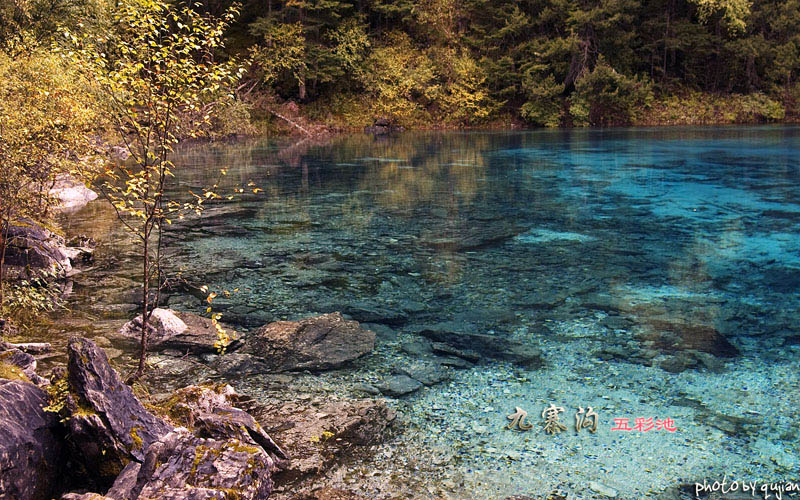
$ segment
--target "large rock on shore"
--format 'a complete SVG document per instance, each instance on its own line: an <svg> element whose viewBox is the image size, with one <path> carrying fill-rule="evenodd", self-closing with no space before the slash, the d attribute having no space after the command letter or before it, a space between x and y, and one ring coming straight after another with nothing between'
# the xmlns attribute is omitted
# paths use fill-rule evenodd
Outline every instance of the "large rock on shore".
<svg viewBox="0 0 800 500"><path fill-rule="evenodd" d="M17 225L11 225L8 229L5 265L12 268L29 269L36 271L43 270L61 275L70 275L73 271L73 266L70 257L71 253L66 245L64 238L30 221L24 221Z"/></svg>
<svg viewBox="0 0 800 500"><path fill-rule="evenodd" d="M246 351L264 359L270 367L270 371L313 370L324 370L337 368L370 352L374 349L375 335L372 331L361 328L358 322L344 319L340 313L332 313L296 321L280 321L268 324L249 335L246 342Z"/></svg>
<svg viewBox="0 0 800 500"><path fill-rule="evenodd" d="M289 458L250 415L232 405L235 394L230 386L211 387L189 387L175 393L163 406L169 420L160 418L149 412L110 366L104 352L88 339L72 338L68 346L68 389L65 396L65 413L73 460L84 469L80 472L94 482L94 489L104 491L111 486L106 495L115 500L142 500L156 498L175 500L229 499L256 500L267 498L272 489L271 475L277 463Z"/></svg>
<svg viewBox="0 0 800 500"><path fill-rule="evenodd" d="M131 465L120 478L126 486L131 484L130 478L136 473L136 479L129 490L116 484L109 493L116 500L141 500L150 499L173 500L225 500L233 498L240 500L262 500L268 498L272 490L271 472L273 468L272 459L261 447L234 439L222 440L198 438L184 428L177 428L148 447L144 463Z"/></svg>
<svg viewBox="0 0 800 500"><path fill-rule="evenodd" d="M28 382L21 380L0 379L0 498L19 500L49 500L62 481L60 470L62 459L58 428L58 420L55 414L46 412L42 409L48 404L47 393Z"/></svg>
<svg viewBox="0 0 800 500"><path fill-rule="evenodd" d="M278 461L289 459L288 455L279 447L250 414L234 406L234 400L239 396L230 385L217 385L215 386L189 386L178 390L159 406L173 423L192 429L198 436L219 439L236 439L241 442L252 441L260 446Z"/></svg>
<svg viewBox="0 0 800 500"><path fill-rule="evenodd" d="M155 308L148 322L149 348L157 350L174 349L195 354L211 353L216 352L215 343L218 339L217 332L211 320L191 313L159 308ZM142 319L140 314L120 328L120 334L138 341L140 339ZM238 334L227 328L230 338L238 339ZM234 347L238 341L234 340L228 347Z"/></svg>
<svg viewBox="0 0 800 500"><path fill-rule="evenodd" d="M125 465L132 461L142 462L148 447L172 430L172 426L148 411L134 394L130 387L123 383L117 372L110 367L105 352L90 340L83 338L72 338L68 345L68 390L65 407L69 434L74 456L79 458L86 472L97 478L99 484L111 484Z"/></svg>
<svg viewBox="0 0 800 500"><path fill-rule="evenodd" d="M189 327L172 311L167 309L157 308L152 311L148 320L148 342L150 347L154 347L172 338L185 332ZM142 322L142 315L139 314L121 328L119 333L125 336L138 340L141 334Z"/></svg>
<svg viewBox="0 0 800 500"><path fill-rule="evenodd" d="M249 411L270 433L283 444L291 459L288 464L283 464L282 471L275 477L281 484L290 486L324 472L346 455L350 456L380 443L386 439L396 419L396 412L382 399L346 400L318 400L307 403L290 402L267 407L256 404Z"/></svg>
<svg viewBox="0 0 800 500"><path fill-rule="evenodd" d="M68 212L74 212L82 208L92 201L98 198L98 194L68 174L60 174L49 192L50 196L54 198L59 202L56 208L61 211Z"/></svg>

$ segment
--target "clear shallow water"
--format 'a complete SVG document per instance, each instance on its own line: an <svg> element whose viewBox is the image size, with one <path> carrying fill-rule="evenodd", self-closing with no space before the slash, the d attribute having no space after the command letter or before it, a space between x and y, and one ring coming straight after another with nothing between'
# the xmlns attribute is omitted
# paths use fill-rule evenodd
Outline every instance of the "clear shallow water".
<svg viewBox="0 0 800 500"><path fill-rule="evenodd" d="M230 186L253 182L266 191L212 207L202 219L183 224L170 234L175 250L169 261L194 279L220 289L240 289L233 297L214 302L226 321L244 330L275 320L340 310L372 326L380 333L376 353L349 369L319 376L297 375L297 387L352 395L355 382L378 383L410 358L401 348L422 325L445 322L455 331L493 334L541 346L546 366L538 371L489 360L475 368L453 372L453 381L426 388L398 402L405 415L406 432L374 458L350 471L371 494L382 487L378 478L416 484L418 497L500 498L513 493L544 493L559 485L590 499L589 481L601 482L628 498L701 479L797 480L800 451L800 363L800 128L775 128L699 128L406 134L382 140L353 135L328 144L285 147L268 141L188 147L177 156L177 164L191 168L180 189L212 184L223 166ZM75 324L95 335L106 335L127 315L128 289L135 271L128 248L117 240L111 215L98 204L86 209L69 230L94 233L102 242L96 274L76 281L73 301ZM551 402L566 409L562 417L571 430L553 438L538 430L522 433L502 429L516 405L526 409L538 425L540 411ZM673 418L679 431L611 432L614 418ZM572 424L578 405L596 408L601 420L597 434L573 433ZM237 381L246 391L265 398L276 396L258 377ZM173 294L169 307L202 311L196 299Z"/></svg>

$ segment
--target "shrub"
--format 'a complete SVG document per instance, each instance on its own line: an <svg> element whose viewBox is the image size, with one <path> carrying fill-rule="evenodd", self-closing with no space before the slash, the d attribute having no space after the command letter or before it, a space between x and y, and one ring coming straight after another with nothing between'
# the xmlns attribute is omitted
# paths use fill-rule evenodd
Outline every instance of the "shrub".
<svg viewBox="0 0 800 500"><path fill-rule="evenodd" d="M760 92L756 92L741 97L741 106L740 115L742 116L737 117L738 121L775 121L782 120L785 116L785 110L783 105L777 101Z"/></svg>
<svg viewBox="0 0 800 500"><path fill-rule="evenodd" d="M402 33L392 33L387 37L385 45L375 48L366 62L366 66L371 71L365 71L362 76L362 83L367 92L374 98L373 111L378 115L388 117L400 124L409 124L427 115L425 107L440 96L441 86L437 84L434 64L426 54L413 46L409 37Z"/></svg>
<svg viewBox="0 0 800 500"><path fill-rule="evenodd" d="M92 146L89 139L102 123L101 117L96 113L92 96L76 77L75 71L57 56L37 49L12 58L0 50L0 318L7 316L16 319L33 311L50 308L52 301L43 276L9 285L6 281L3 258L8 240L8 228L23 221L43 225L51 225L51 209L54 202L48 192L59 176L75 172L79 165L91 165Z"/></svg>
<svg viewBox="0 0 800 500"><path fill-rule="evenodd" d="M557 127L562 124L563 114L563 103L562 94L564 89L563 86L557 83L552 75L549 75L543 79L538 79L528 76L524 82L524 86L528 99L521 107L521 113L522 117L532 123L548 127Z"/></svg>
<svg viewBox="0 0 800 500"><path fill-rule="evenodd" d="M635 120L643 108L649 107L653 99L653 92L650 84L642 79L628 77L616 71L601 57L598 61L594 70L577 81L575 94L571 97L570 110L574 124L582 126L590 125L595 126L625 125L630 124Z"/></svg>
<svg viewBox="0 0 800 500"><path fill-rule="evenodd" d="M476 61L465 51L458 53L454 50L450 50L448 56L440 61L445 62L446 69L443 76L444 84L444 91L441 96L442 107L446 114L446 120L460 124L469 125L485 121L496 111L500 104L490 96L486 83L486 77Z"/></svg>

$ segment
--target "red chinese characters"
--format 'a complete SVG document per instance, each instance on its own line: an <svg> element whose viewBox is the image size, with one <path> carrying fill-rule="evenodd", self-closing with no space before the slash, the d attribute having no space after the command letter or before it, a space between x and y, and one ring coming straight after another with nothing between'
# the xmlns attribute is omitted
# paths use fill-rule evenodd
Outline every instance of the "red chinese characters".
<svg viewBox="0 0 800 500"><path fill-rule="evenodd" d="M656 430L662 430L660 429L666 430L669 432L676 432L677 430L674 425L674 421L670 418L667 418L663 420L656 420L655 426Z"/></svg>
<svg viewBox="0 0 800 500"><path fill-rule="evenodd" d="M653 430L664 430L670 432L676 432L677 430L674 420L668 417L662 420L657 418L649 417L650 418L639 417L635 418L633 427L629 426L630 419L626 418L614 418L614 426L610 429L613 431L630 431L647 432Z"/></svg>
<svg viewBox="0 0 800 500"><path fill-rule="evenodd" d="M615 426L610 430L615 431L632 431L633 429L628 426L629 419L623 418L614 418Z"/></svg>

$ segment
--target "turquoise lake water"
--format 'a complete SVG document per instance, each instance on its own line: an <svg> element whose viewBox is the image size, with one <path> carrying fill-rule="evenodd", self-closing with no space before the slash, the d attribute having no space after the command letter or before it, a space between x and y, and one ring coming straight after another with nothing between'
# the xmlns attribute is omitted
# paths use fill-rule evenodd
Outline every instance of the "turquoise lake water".
<svg viewBox="0 0 800 500"><path fill-rule="evenodd" d="M540 347L544 365L535 369L488 356L473 367L446 370L449 379L394 400L403 415L405 431L369 461L351 466L365 493L378 497L389 481L404 481L417 498L504 498L508 495L568 489L579 498L598 498L603 487L615 490L620 498L642 498L680 484L723 478L770 482L800 479L800 167L800 127L734 127L401 134L396 137L349 136L321 145L263 141L193 146L181 150L175 162L192 170L181 178L181 190L212 184L225 167L224 188L252 183L265 191L210 207L202 219L186 222L170 234L172 263L195 281L238 292L214 302L224 321L244 331L270 322L339 310L378 332L377 351L349 369L321 375L297 374L297 388L356 397L358 384L379 385L414 359L419 330L435 325L452 333L484 334ZM76 309L95 319L99 334L125 308L87 300L97 283L76 283ZM110 302L126 302L112 291L134 275L129 253L99 257ZM677 430L611 431L615 418L672 420ZM553 437L542 432L540 413L552 403L566 410L560 415L569 430ZM597 433L573 432L576 410L591 405L599 415ZM503 429L516 406L526 410L535 428L527 432ZM278 397L255 376L235 382L255 397ZM192 297L173 294L168 306L200 312L203 306ZM99 208L89 208L83 216L101 239Z"/></svg>

